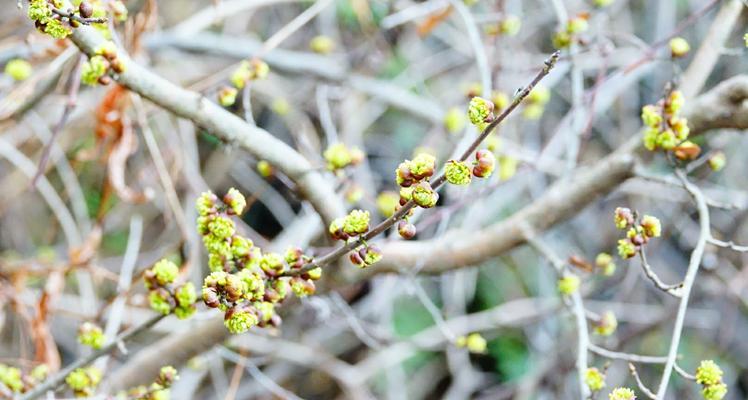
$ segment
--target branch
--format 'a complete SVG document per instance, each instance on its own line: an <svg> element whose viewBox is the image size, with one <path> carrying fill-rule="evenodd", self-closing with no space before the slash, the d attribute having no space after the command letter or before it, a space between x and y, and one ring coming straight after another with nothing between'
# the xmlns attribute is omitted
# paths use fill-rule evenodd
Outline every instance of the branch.
<svg viewBox="0 0 748 400"><path fill-rule="evenodd" d="M673 296L674 297L679 298L682 296L680 290L684 284L682 283L668 285L663 282L654 271L647 261L644 250L643 249L639 251L641 261L641 265L643 270L645 274L655 285L659 289Z"/></svg>
<svg viewBox="0 0 748 400"><path fill-rule="evenodd" d="M106 354L138 334L150 328L163 319L166 315L160 314L146 321L142 324L125 331L108 344L86 356L78 359L28 392L24 393L18 400L32 400L40 397L48 391L56 389L62 385L68 375L76 369L90 364L101 356Z"/></svg>
<svg viewBox="0 0 748 400"><path fill-rule="evenodd" d="M55 14L67 19L71 21L75 21L85 25L88 25L94 23L105 23L109 21L106 17L102 17L96 18L98 17L85 18L78 15L71 11L66 11L56 8L51 8L51 11Z"/></svg>
<svg viewBox="0 0 748 400"><path fill-rule="evenodd" d="M301 268L286 272L281 276L290 276L299 275L319 267L327 266L361 244L374 238L388 229L405 216L412 209L416 206L414 201L410 200L388 218L380 223L357 240L350 241L325 255L308 263ZM560 53L556 51L545 61L544 66L527 86L516 95L511 104L504 109L500 115L496 117L468 147L460 157L458 161L466 161L473 153L487 136L512 113L529 94L532 90L554 67ZM446 175L443 173L431 182L432 189L437 190L446 182Z"/></svg>
<svg viewBox="0 0 748 400"><path fill-rule="evenodd" d="M118 55L125 63L126 69L123 73L113 76L119 83L177 115L189 119L224 141L235 143L259 159L267 160L296 183L301 193L327 223L344 214L345 210L330 181L316 171L308 161L290 146L274 137L265 130L248 124L243 120L198 93L186 90L162 78L136 63L120 49ZM91 27L83 26L74 30L71 36L74 43L84 52L90 56L94 54L97 48L105 42L104 38Z"/></svg>
<svg viewBox="0 0 748 400"><path fill-rule="evenodd" d="M710 219L708 207L701 191L694 185L688 181L684 173L680 170L676 170L676 175L682 182L686 190L690 193L697 205L700 228L699 235L696 246L692 252L681 292L682 294L678 309L670 347L668 357L657 393L657 399L664 399L666 394L669 380L676 359L689 298L699 268L701 263L705 247L707 240L710 236Z"/></svg>

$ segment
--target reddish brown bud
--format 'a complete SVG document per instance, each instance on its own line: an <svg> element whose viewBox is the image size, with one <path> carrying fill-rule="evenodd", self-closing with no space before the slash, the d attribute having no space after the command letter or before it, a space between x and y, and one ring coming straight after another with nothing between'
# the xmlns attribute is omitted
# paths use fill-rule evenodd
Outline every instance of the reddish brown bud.
<svg viewBox="0 0 748 400"><path fill-rule="evenodd" d="M92 6L89 2L85 1L84 1L80 3L79 8L79 12L81 17L85 18L89 18L92 16L93 12L94 11Z"/></svg>
<svg viewBox="0 0 748 400"><path fill-rule="evenodd" d="M417 231L415 225L411 224L404 220L398 221L398 232L402 238L406 239L410 239L415 236Z"/></svg>

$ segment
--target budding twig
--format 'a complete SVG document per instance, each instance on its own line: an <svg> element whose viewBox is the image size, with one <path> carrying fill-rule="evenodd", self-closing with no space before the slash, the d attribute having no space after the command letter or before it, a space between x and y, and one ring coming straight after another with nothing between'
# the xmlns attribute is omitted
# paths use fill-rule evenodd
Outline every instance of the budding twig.
<svg viewBox="0 0 748 400"><path fill-rule="evenodd" d="M323 267L331 263L358 246L364 241L372 239L385 231L406 215L416 205L413 200L409 201L388 218L380 223L357 240L349 242L341 246L321 257L308 263L299 269L286 272L281 276L295 276L309 271L318 267ZM543 67L528 85L523 88L515 97L511 103L490 123L465 151L458 161L466 161L478 147L485 138L516 109L538 83L550 73L559 58L560 52L556 51L545 61ZM443 173L430 184L435 191L446 182L446 175Z"/></svg>
<svg viewBox="0 0 748 400"><path fill-rule="evenodd" d="M165 315L159 314L146 321L142 324L131 328L118 336L108 344L86 356L78 359L60 371L18 398L18 400L32 400L40 397L48 391L56 389L62 385L69 374L76 369L90 364L99 357L112 351L116 347L142 332L150 328L163 319Z"/></svg>
<svg viewBox="0 0 748 400"><path fill-rule="evenodd" d="M77 15L71 11L66 11L55 8L51 8L51 11L55 14L67 19L78 22L82 24L88 25L94 23L105 23L109 20L105 17L91 17L87 18Z"/></svg>

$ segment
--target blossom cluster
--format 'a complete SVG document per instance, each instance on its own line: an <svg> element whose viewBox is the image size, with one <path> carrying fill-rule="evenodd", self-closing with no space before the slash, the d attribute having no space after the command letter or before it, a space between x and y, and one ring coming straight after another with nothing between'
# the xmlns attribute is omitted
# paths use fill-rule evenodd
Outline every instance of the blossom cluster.
<svg viewBox="0 0 748 400"><path fill-rule="evenodd" d="M269 73L270 69L267 63L257 58L249 60L243 60L239 65L232 73L229 79L232 85L221 88L218 93L218 100L221 105L225 107L232 106L236 101L238 91L244 88L249 82L257 80L265 79Z"/></svg>
<svg viewBox="0 0 748 400"><path fill-rule="evenodd" d="M694 160L701 151L698 145L687 140L690 132L687 119L679 116L685 101L682 92L673 89L668 96L657 103L647 105L642 108L641 119L646 127L643 136L643 144L650 151L661 149L667 151L672 151L675 156L682 160Z"/></svg>
<svg viewBox="0 0 748 400"><path fill-rule="evenodd" d="M721 400L727 395L727 385L722 381L723 372L719 366L712 360L702 360L695 373L696 382L702 385L702 395L705 400Z"/></svg>
<svg viewBox="0 0 748 400"><path fill-rule="evenodd" d="M28 374L24 373L21 369L0 363L0 382L14 393L21 393L29 390L46 379L49 372L49 367L45 364L36 365Z"/></svg>
<svg viewBox="0 0 748 400"><path fill-rule="evenodd" d="M246 206L246 200L238 190L231 188L221 200L211 192L204 192L197 200L196 205L198 214L197 227L208 253L208 265L211 272L204 280L202 290L202 300L209 308L217 308L224 312L224 324L231 333L242 333L255 326L278 326L281 321L275 310L275 306L283 301L291 291L298 297L304 297L315 293L314 281L321 277L321 269L317 268L288 276L287 273L297 272L312 259L297 248L289 248L283 256L272 252L265 253L249 239L239 234L234 223L229 217L241 214Z"/></svg>
<svg viewBox="0 0 748 400"><path fill-rule="evenodd" d="M194 285L190 282L179 284L175 284L179 274L179 269L177 265L171 261L166 259L162 259L153 265L153 267L145 271L144 276L145 286L149 293L148 297L151 308L155 311L164 315L173 313L180 319L185 319L193 315L196 310L195 304L197 297Z"/></svg>
<svg viewBox="0 0 748 400"><path fill-rule="evenodd" d="M165 366L160 369L159 374L155 380L148 385L140 385L123 392L119 393L116 397L117 400L121 399L152 400L170 400L170 388L179 378L178 372L173 366Z"/></svg>
<svg viewBox="0 0 748 400"><path fill-rule="evenodd" d="M626 259L634 257L650 239L661 235L661 224L658 218L649 215L645 215L639 219L636 214L627 208L617 207L614 213L614 221L617 228L621 230L626 230L626 237L618 240L618 252L620 257Z"/></svg>

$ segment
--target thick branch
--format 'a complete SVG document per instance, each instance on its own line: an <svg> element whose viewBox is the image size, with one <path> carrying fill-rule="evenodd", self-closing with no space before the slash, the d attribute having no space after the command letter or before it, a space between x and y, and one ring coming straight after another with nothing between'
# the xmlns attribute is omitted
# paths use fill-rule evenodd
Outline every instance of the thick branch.
<svg viewBox="0 0 748 400"><path fill-rule="evenodd" d="M236 143L259 159L266 160L275 166L283 173L296 182L301 193L313 206L327 223L346 212L341 201L335 193L330 180L323 177L319 172L315 171L307 160L292 148L263 129L248 124L237 116L227 111L198 93L186 90L162 78L136 63L120 51L119 57L124 59L126 71L114 77L117 81L135 92L177 115L191 120L226 142ZM88 55L93 55L98 47L104 42L104 38L92 28L84 26L75 29L71 37L75 44Z"/></svg>

